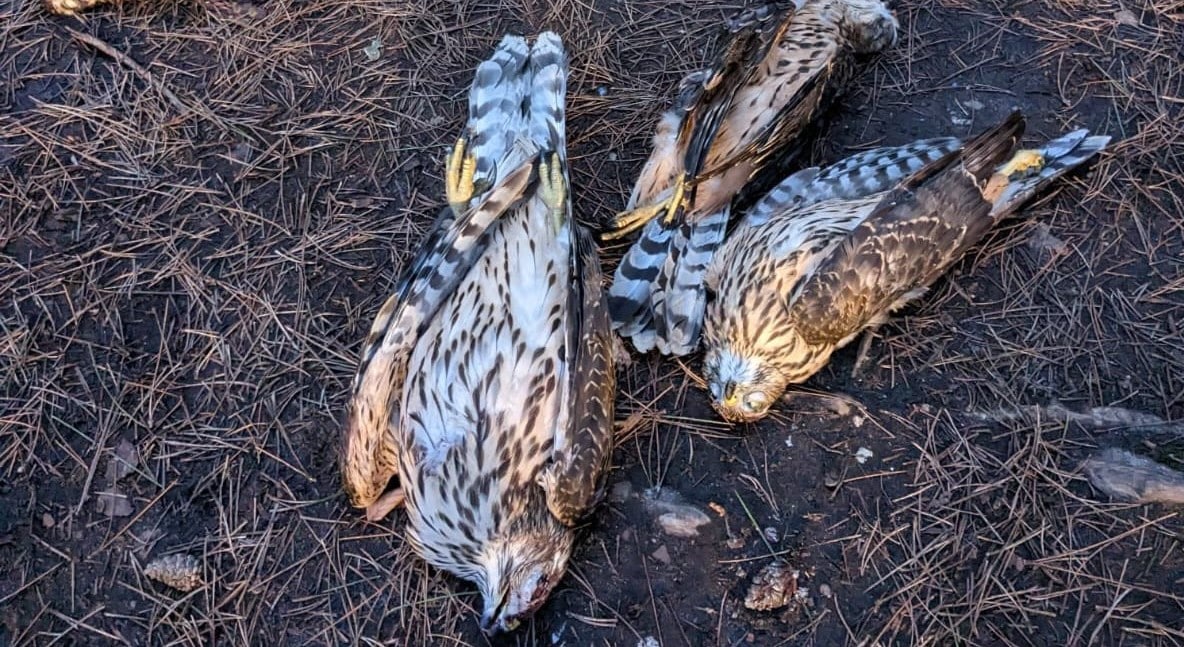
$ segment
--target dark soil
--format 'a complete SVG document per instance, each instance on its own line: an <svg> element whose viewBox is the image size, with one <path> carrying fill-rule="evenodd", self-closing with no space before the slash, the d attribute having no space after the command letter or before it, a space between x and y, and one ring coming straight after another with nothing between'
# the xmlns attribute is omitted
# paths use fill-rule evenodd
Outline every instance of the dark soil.
<svg viewBox="0 0 1184 647"><path fill-rule="evenodd" d="M682 74L706 62L735 3L278 1L256 5L132 2L69 19L47 15L37 1L0 2L0 624L0 645L179 644L488 644L476 627L476 590L423 564L402 541L402 512L370 525L341 496L334 450L359 346L404 262L442 201L442 160L461 124L471 71L504 32L556 29L573 57L569 96L572 172L578 216L594 225L621 208L647 150L654 122ZM1104 157L1036 200L876 336L864 374L851 378L852 347L759 425L731 428L718 421L693 377L699 365L640 356L622 370L618 408L625 430L614 459L613 495L583 534L567 578L531 624L497 644L716 645L757 644L1184 645L1184 524L1178 509L1107 503L1076 471L1091 449L1120 442L1179 462L1182 453L1150 436L1126 437L1048 422L984 422L970 413L1058 401L1069 407L1122 406L1176 421L1184 417L1184 17L1178 4L932 1L895 6L905 36L827 115L803 162L824 164L871 146L979 132L1017 107L1025 112L1032 144L1080 126L1115 138ZM802 571L807 603L777 612L749 612L742 603L752 576L776 557ZM675 494L713 519L694 539L666 535L656 523L651 487ZM144 577L149 560L177 551L199 558L205 586L183 594ZM107 468L122 440L139 452L134 471L112 482ZM130 514L110 516L98 504L115 489L129 497ZM131 60L117 61L73 33L94 37ZM363 52L376 38L383 48L375 61ZM605 249L610 270L622 247Z"/></svg>

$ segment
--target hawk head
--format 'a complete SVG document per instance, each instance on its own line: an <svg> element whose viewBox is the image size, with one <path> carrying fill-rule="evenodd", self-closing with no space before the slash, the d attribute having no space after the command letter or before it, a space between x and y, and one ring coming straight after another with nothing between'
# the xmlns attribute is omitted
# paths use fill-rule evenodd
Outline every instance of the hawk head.
<svg viewBox="0 0 1184 647"><path fill-rule="evenodd" d="M894 15L881 0L845 0L840 3L844 11L841 26L847 38L858 53L869 54L879 52L894 45L897 41L899 25Z"/></svg>
<svg viewBox="0 0 1184 647"><path fill-rule="evenodd" d="M369 362L376 370L368 370L361 379L349 406L339 454L343 488L352 506L367 509L367 516L372 522L381 519L390 508L380 498L398 470L397 448L391 427L392 410L390 405L395 379L390 377L390 371L386 365L391 359L379 353Z"/></svg>
<svg viewBox="0 0 1184 647"><path fill-rule="evenodd" d="M541 607L563 575L572 549L573 537L570 531L551 520L543 528L493 541L487 546L484 562L484 573L477 579L484 601L484 609L480 621L481 628L488 636L514 630Z"/></svg>
<svg viewBox="0 0 1184 647"><path fill-rule="evenodd" d="M723 418L731 422L751 422L766 416L769 407L780 397L788 382L776 367L754 355L742 355L727 347L716 346L707 350L704 359L704 376L710 392L712 405Z"/></svg>

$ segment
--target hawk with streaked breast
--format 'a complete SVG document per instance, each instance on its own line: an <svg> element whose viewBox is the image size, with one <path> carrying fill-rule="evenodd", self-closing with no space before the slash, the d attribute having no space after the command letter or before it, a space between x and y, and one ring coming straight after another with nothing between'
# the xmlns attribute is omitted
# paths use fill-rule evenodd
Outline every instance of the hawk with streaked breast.
<svg viewBox="0 0 1184 647"><path fill-rule="evenodd" d="M703 273L726 233L733 199L771 160L792 158L798 137L826 103L846 86L856 71L857 54L879 52L897 41L898 21L880 0L800 0L781 13L766 5L746 13L731 26L730 40L710 67L685 77L673 107L662 116L655 135L652 153L642 169L624 213L618 215L605 239L614 239L642 227L642 233L619 264L610 291L610 311L615 329L642 353L657 347L663 354L684 355L698 345L704 306Z"/></svg>
<svg viewBox="0 0 1184 647"><path fill-rule="evenodd" d="M1036 150L1014 150L1026 125L1018 111L998 126L964 143L948 137L861 153L826 170L806 169L789 177L755 204L717 253L705 279L710 297L705 317L703 373L715 409L727 420L738 422L761 419L790 384L803 382L826 365L833 352L920 295L996 224L1061 175L1090 159L1107 145L1110 138L1077 130L1051 141Z"/></svg>
<svg viewBox="0 0 1184 647"><path fill-rule="evenodd" d="M471 90L469 124L449 160L446 178L450 204L375 321L362 356L344 434L341 463L344 487L352 503L377 520L402 503L408 514L408 538L417 553L433 565L476 583L485 599L481 627L488 633L510 630L540 607L563 574L572 548L574 527L600 500L611 452L615 376L610 327L598 258L590 234L573 220L568 193L565 129L566 56L559 36L545 31L532 46L518 36L506 36L490 59L478 66ZM401 488L384 491L396 475Z"/></svg>

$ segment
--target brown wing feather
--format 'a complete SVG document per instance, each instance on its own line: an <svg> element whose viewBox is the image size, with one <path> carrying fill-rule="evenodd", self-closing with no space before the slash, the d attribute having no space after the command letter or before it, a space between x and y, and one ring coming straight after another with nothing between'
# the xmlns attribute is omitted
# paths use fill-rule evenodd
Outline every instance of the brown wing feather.
<svg viewBox="0 0 1184 647"><path fill-rule="evenodd" d="M573 256L573 271L569 310L572 316L567 349L569 372L568 394L569 412L566 429L557 431L565 437L556 441L551 463L539 478L546 492L548 508L554 516L566 525L575 525L601 500L613 446L614 395L616 385L612 335L598 256L589 234L576 226L577 249Z"/></svg>
<svg viewBox="0 0 1184 647"><path fill-rule="evenodd" d="M730 200L775 156L787 161L795 157L799 150L793 145L829 102L843 90L856 73L855 46L844 30L833 25L834 16L825 16L829 2L805 3L801 10L787 12L775 30L767 36L761 56L743 77L744 86L730 96L726 119L713 130L705 133L710 147L691 179L694 200L691 212L712 213ZM688 176L691 168L691 154L688 150Z"/></svg>
<svg viewBox="0 0 1184 647"><path fill-rule="evenodd" d="M983 180L1011 154L1025 123L1019 113L1014 113L1000 125L969 142L966 147L925 166L884 197L870 215L852 232L845 242L794 289L789 306L796 330L808 343L838 345L929 286L993 225L992 206L982 195Z"/></svg>
<svg viewBox="0 0 1184 647"><path fill-rule="evenodd" d="M776 29L771 32L761 30L758 22L748 23L736 32L711 68L711 73L704 83L704 89L697 99L698 109L693 109L683 123L680 138L688 142L684 167L688 176L693 178L701 173L712 151L720 145L717 136L735 106L733 101L740 90L747 86L764 84L768 79L760 79L767 60L774 51L774 46L782 40L793 21L795 13L791 7L782 18Z"/></svg>
<svg viewBox="0 0 1184 647"><path fill-rule="evenodd" d="M685 171L691 176L698 172L703 161L696 162L694 170L687 171L687 160L702 159L711 145L714 134L730 105L729 98L749 80L761 59L767 55L776 39L761 38L761 28L774 14L772 5L764 5L746 12L728 25L729 42L715 57L710 65L687 75L680 82L675 101L659 122L653 141L653 149L639 175L627 208L650 204L669 188L675 177ZM782 24L788 24L788 13Z"/></svg>

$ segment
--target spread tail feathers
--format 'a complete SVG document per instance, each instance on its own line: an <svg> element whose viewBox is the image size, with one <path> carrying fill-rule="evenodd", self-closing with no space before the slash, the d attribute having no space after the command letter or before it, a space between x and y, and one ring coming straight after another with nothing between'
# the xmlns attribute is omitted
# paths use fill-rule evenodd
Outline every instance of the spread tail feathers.
<svg viewBox="0 0 1184 647"><path fill-rule="evenodd" d="M637 335L652 327L652 312L651 299L654 283L665 262L674 228L663 224L659 219L653 219L645 225L639 238L629 249L618 265L609 292L609 309L613 327L623 337L633 338L634 344L639 352L647 352L653 345L643 348L638 343Z"/></svg>
<svg viewBox="0 0 1184 647"><path fill-rule="evenodd" d="M693 352L698 345L706 307L705 275L716 251L722 243L731 210L726 209L697 219L692 223L684 223L674 235L667 258L656 281L656 291L662 292L661 309L655 307L655 322L659 352L669 355L680 356Z"/></svg>
<svg viewBox="0 0 1184 647"><path fill-rule="evenodd" d="M723 242L730 211L725 209L690 222L665 226L657 219L647 223L639 239L628 251L618 266L609 293L609 308L614 328L622 337L629 338L638 352L647 352L656 347L663 354L681 356L694 351L699 341L706 305L705 275L716 251Z"/></svg>

